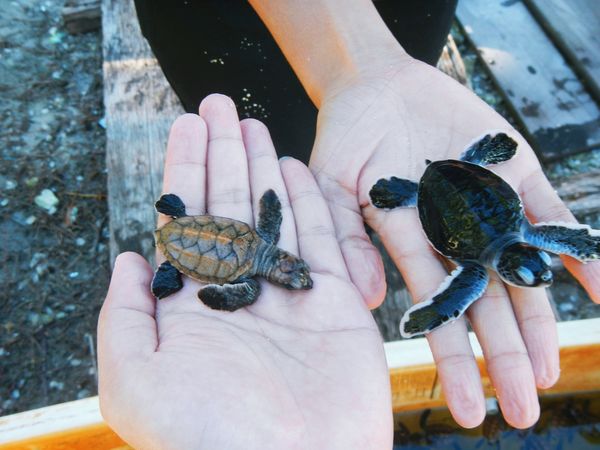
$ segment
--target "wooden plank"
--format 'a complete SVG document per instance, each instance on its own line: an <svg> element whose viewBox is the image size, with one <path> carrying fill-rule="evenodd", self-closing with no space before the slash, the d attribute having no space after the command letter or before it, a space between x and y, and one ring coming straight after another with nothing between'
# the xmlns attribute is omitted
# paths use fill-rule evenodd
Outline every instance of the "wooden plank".
<svg viewBox="0 0 600 450"><path fill-rule="evenodd" d="M446 405L431 352L426 340L423 338L404 341L384 343L389 368L392 391L392 400L394 412L436 407ZM600 390L600 318L563 322L558 323L561 366L561 377L554 387L540 392L541 395L582 392ZM485 396L494 398L494 390L486 370L481 349L473 333L469 333L469 338L480 369Z"/></svg>
<svg viewBox="0 0 600 450"><path fill-rule="evenodd" d="M525 0L527 5L535 17L569 61L575 71L584 81L596 101L600 103L600 5L598 0Z"/></svg>
<svg viewBox="0 0 600 450"><path fill-rule="evenodd" d="M97 396L86 399L52 406L0 418L0 450L34 449L39 450L78 449L130 449L102 420ZM441 406L445 403L431 353L425 338L392 342L384 344L390 375L394 412ZM561 378L553 388L539 393L544 395L596 391L600 390L600 318L558 323L561 361ZM494 392L486 372L481 350L472 332L469 337L479 364L486 396L493 397Z"/></svg>
<svg viewBox="0 0 600 450"><path fill-rule="evenodd" d="M477 49L491 75L526 131L527 136L540 157L548 161L595 147L600 145L600 110L564 59L522 2L509 0L463 0L458 3L457 16L469 39Z"/></svg>
<svg viewBox="0 0 600 450"><path fill-rule="evenodd" d="M99 409L98 396L85 399L51 406L3 417L0 417L0 450L22 450L26 449L37 450L79 449L94 450L123 449L130 448L103 422Z"/></svg>
<svg viewBox="0 0 600 450"><path fill-rule="evenodd" d="M72 34L83 33L99 29L101 25L101 11L100 0L68 0L63 8L62 13L63 20L68 31Z"/></svg>
<svg viewBox="0 0 600 450"><path fill-rule="evenodd" d="M183 110L141 34L132 0L102 0L104 95L106 113L107 143L108 196L110 225L110 239L111 261L119 253L127 250L136 251L152 261L154 256L153 237L152 233L156 219L153 204L160 194L164 155L168 131L172 122Z"/></svg>
<svg viewBox="0 0 600 450"><path fill-rule="evenodd" d="M578 174L558 180L550 180L561 198L577 218L584 218L600 214L600 171L596 170L594 171Z"/></svg>

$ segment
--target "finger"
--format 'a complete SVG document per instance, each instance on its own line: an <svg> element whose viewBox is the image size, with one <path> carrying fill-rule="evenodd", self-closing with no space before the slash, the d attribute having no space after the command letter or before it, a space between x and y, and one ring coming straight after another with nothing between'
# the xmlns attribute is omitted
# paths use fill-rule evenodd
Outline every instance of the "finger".
<svg viewBox="0 0 600 450"><path fill-rule="evenodd" d="M308 263L312 272L333 274L344 279L349 279L349 277L340 248L336 239L335 232L329 209L314 178L308 168L300 162L291 158L283 158L280 163L281 169L288 194L295 221L300 256Z"/></svg>
<svg viewBox="0 0 600 450"><path fill-rule="evenodd" d="M200 116L206 121L208 132L207 180L207 209L209 214L236 219L252 225L253 224L249 185L247 160L242 138L238 116L233 101L228 97L218 94L212 94L204 99L199 108Z"/></svg>
<svg viewBox="0 0 600 450"><path fill-rule="evenodd" d="M534 223L545 222L560 222L577 223L576 219L564 204L543 173L539 166L528 176L524 177L520 187L520 193L527 212ZM600 261L582 263L568 256L560 256L565 266L584 288L594 302L600 303Z"/></svg>
<svg viewBox="0 0 600 450"><path fill-rule="evenodd" d="M465 320L460 319L428 334L427 338L435 360L442 388L450 410L455 420L463 427L470 428L480 425L485 416L485 405L480 374L469 340ZM377 231L381 237L387 250L401 273L413 298L417 301L427 300L435 292L448 275L447 271L440 262L425 238L415 209L403 209L384 212L376 211L371 207L367 207L366 211Z"/></svg>
<svg viewBox="0 0 600 450"><path fill-rule="evenodd" d="M207 129L204 120L197 115L191 114L186 114L177 118L171 128L167 145L163 182L163 192L177 194L185 204L187 213L191 215L204 214L206 209L205 198L207 135ZM161 214L158 222L160 226L171 219Z"/></svg>
<svg viewBox="0 0 600 450"><path fill-rule="evenodd" d="M346 186L340 186L339 182L322 171L315 175L330 209L333 220L337 240L340 247L353 284L358 288L365 302L370 309L374 309L380 305L385 297L386 283L382 259L378 249L372 243L365 229L363 216L357 198L357 192Z"/></svg>
<svg viewBox="0 0 600 450"><path fill-rule="evenodd" d="M139 255L130 252L121 254L116 259L108 293L100 313L98 325L98 352L99 370L101 379L124 362L137 360L145 358L154 353L158 345L155 317L155 301L150 291L150 285L153 274L149 264Z"/></svg>
<svg viewBox="0 0 600 450"><path fill-rule="evenodd" d="M468 316L482 348L489 376L496 391L502 412L507 422L511 425L518 428L525 428L533 425L539 417L539 406L533 370L526 347L521 335L506 289L496 275L492 275L485 296L471 306L468 311Z"/></svg>
<svg viewBox="0 0 600 450"><path fill-rule="evenodd" d="M545 289L541 288L533 289L525 289L509 286L508 289L516 319L532 365L537 387L543 389L549 388L555 384L560 374L558 337L555 317L549 302Z"/></svg>
<svg viewBox="0 0 600 450"><path fill-rule="evenodd" d="M245 119L240 122L244 144L246 150L248 161L250 184L255 223L258 223L258 216L260 199L267 189L274 189L282 205L282 221L278 246L294 254L298 254L295 224L279 163L268 129L259 121L252 119Z"/></svg>

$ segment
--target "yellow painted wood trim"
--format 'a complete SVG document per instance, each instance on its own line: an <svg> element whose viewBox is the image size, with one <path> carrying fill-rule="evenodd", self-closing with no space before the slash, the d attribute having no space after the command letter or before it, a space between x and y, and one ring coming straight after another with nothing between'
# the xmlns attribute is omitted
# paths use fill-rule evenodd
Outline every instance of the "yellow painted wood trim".
<svg viewBox="0 0 600 450"><path fill-rule="evenodd" d="M103 421L99 411L98 397L70 402L29 411L0 418L0 450L61 450L65 449L112 450L129 448ZM390 375L394 412L441 406L445 404L432 356L425 338L385 343L385 349ZM544 394L570 393L600 390L600 318L558 323L558 327L561 358L561 378L553 388L539 393ZM481 349L471 332L469 337L480 368L485 394L491 397L494 393L483 362Z"/></svg>

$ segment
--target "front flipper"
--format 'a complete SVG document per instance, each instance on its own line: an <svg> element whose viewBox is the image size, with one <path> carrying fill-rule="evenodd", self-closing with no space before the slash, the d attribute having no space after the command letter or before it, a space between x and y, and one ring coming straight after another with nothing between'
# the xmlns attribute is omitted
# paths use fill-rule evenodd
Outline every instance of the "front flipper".
<svg viewBox="0 0 600 450"><path fill-rule="evenodd" d="M202 302L212 309L220 310L233 311L246 306L250 305L255 302L260 292L260 286L257 280L251 279L246 279L236 283L222 285L209 285L199 291L198 296Z"/></svg>
<svg viewBox="0 0 600 450"><path fill-rule="evenodd" d="M260 200L258 225L256 230L260 237L268 243L272 244L276 244L279 239L280 229L282 221L281 204L275 192L271 189L268 189L263 195Z"/></svg>
<svg viewBox="0 0 600 450"><path fill-rule="evenodd" d="M417 203L418 184L412 181L395 177L388 179L380 179L371 189L369 193L372 202L375 207L380 208L389 209L399 207L415 207Z"/></svg>
<svg viewBox="0 0 600 450"><path fill-rule="evenodd" d="M456 268L445 280L431 299L418 303L405 312L400 324L400 331L404 339L427 333L449 321L453 321L460 317L471 304L483 295L488 285L489 277L486 268L476 263L464 263Z"/></svg>
<svg viewBox="0 0 600 450"><path fill-rule="evenodd" d="M161 299L170 295L180 290L183 286L181 274L169 261L164 261L158 268L153 278L151 285L151 291L156 298Z"/></svg>
<svg viewBox="0 0 600 450"><path fill-rule="evenodd" d="M525 230L525 238L528 243L541 249L557 254L564 254L575 258L582 262L600 259L600 230L595 230L586 225L566 223L549 223L543 224L529 225Z"/></svg>
<svg viewBox="0 0 600 450"><path fill-rule="evenodd" d="M516 154L517 142L504 133L498 133L493 137L489 134L485 136L470 147L460 156L460 160L483 166L491 164L495 164L509 160Z"/></svg>
<svg viewBox="0 0 600 450"><path fill-rule="evenodd" d="M155 204L155 208L159 213L170 216L175 219L186 215L185 206L183 202L177 195L173 194L163 194L160 198Z"/></svg>

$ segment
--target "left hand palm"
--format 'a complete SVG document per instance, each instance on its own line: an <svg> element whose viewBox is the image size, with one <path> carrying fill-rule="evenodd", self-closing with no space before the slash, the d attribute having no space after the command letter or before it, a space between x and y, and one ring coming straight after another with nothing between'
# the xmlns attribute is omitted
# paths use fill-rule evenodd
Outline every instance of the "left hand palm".
<svg viewBox="0 0 600 450"><path fill-rule="evenodd" d="M149 290L152 272L147 263L138 255L128 254L119 256L99 324L100 401L105 419L126 440L139 448L242 448L246 449L289 448L390 448L392 428L389 380L380 334L368 309L350 279L337 243L327 206L307 168L294 160L279 163L264 125L250 119L239 123L231 100L215 94L202 101L200 116L186 115L175 121L169 139L163 190L181 196L190 215L207 213L254 223L259 198L268 189L274 189L281 198L283 218L279 247L301 256L311 267L314 287L307 291L290 291L261 280L262 291L255 304L232 313L209 309L196 298L201 285L186 277L182 290L156 303ZM159 225L168 220L162 215Z"/></svg>

